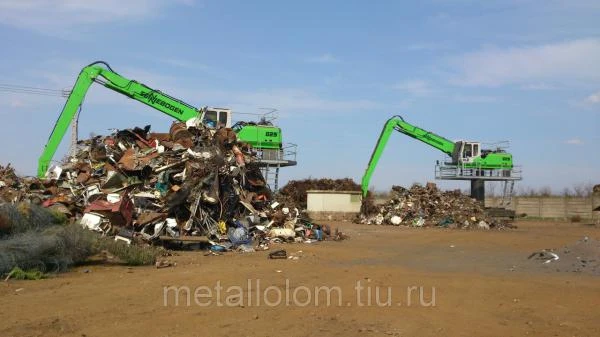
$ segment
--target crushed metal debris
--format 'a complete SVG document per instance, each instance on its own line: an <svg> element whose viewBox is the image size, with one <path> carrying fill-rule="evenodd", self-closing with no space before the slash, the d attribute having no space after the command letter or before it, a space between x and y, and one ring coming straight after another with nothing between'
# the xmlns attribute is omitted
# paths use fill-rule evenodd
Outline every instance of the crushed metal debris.
<svg viewBox="0 0 600 337"><path fill-rule="evenodd" d="M97 136L79 142L74 156L58 165L50 166L46 179L19 178L11 166L0 166L0 197L5 204L26 201L41 205L92 231L128 243L160 243L197 244L201 242L214 253L232 250L249 252L260 246L263 251L271 242L310 242L327 239L338 240L348 238L344 234L302 218L298 208L286 206L285 202L276 202L261 172L257 155L251 146L238 140L235 133L230 128L211 129L204 126L197 117L184 122L174 122L168 133L152 133L149 126L118 130L107 136ZM9 225L0 222L0 227Z"/></svg>
<svg viewBox="0 0 600 337"><path fill-rule="evenodd" d="M361 191L361 186L349 178L335 179L322 178L320 179L315 179L293 180L289 181L279 192L277 199L288 204L292 204L301 209L306 209L307 205L307 191L310 190L346 191Z"/></svg>
<svg viewBox="0 0 600 337"><path fill-rule="evenodd" d="M379 225L388 225L420 227L436 227L470 229L497 229L514 228L513 224L496 221L488 216L483 206L475 200L463 194L459 191L442 191L433 183L428 183L424 186L415 184L409 189L399 186L393 186L391 191L389 200L384 204L378 206L374 204L372 198L366 198L363 204L361 213L356 220L360 224Z"/></svg>

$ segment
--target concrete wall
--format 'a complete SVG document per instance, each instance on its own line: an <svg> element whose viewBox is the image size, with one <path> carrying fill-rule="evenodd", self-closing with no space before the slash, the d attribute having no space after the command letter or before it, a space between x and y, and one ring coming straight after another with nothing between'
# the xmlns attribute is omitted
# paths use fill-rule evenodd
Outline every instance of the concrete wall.
<svg viewBox="0 0 600 337"><path fill-rule="evenodd" d="M514 197L512 203L509 208L515 210L518 215L523 213L530 217L547 218L555 218L568 219L575 216L579 216L584 219L592 219L596 220L598 216L598 212L592 212L593 206L600 202L600 195L596 195L587 198L569 197ZM495 207L500 205L501 198L486 198L485 203L487 207Z"/></svg>
<svg viewBox="0 0 600 337"><path fill-rule="evenodd" d="M361 192L355 191L331 191L311 190L307 192L307 210L310 217L316 220L350 220L360 212L361 202Z"/></svg>
<svg viewBox="0 0 600 337"><path fill-rule="evenodd" d="M566 197L514 197L512 204L509 208L515 210L518 215L525 214L529 217L544 218L569 219L575 216L579 216L583 219L595 221L600 221L600 212L593 212L592 209L600 206L600 195L596 194L588 198ZM307 191L307 210L312 219L319 220L351 220L360 212L361 200L360 192L316 191ZM487 207L496 207L500 205L501 198L486 198L485 203Z"/></svg>

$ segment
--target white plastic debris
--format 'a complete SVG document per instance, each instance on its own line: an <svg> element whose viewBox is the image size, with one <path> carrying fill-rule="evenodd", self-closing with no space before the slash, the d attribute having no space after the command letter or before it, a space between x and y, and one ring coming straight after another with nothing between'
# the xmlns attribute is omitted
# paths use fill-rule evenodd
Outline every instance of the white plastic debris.
<svg viewBox="0 0 600 337"><path fill-rule="evenodd" d="M295 230L294 229L286 228L272 228L269 232L269 237L273 237L288 238L294 238L296 234Z"/></svg>
<svg viewBox="0 0 600 337"><path fill-rule="evenodd" d="M552 259L548 259L548 260L544 262L545 264L549 263L553 261L559 260L559 256L557 254L550 252L545 252L552 257L550 258Z"/></svg>
<svg viewBox="0 0 600 337"><path fill-rule="evenodd" d="M485 221L481 220L478 224L478 228L481 229L489 230L490 228L489 223L488 225Z"/></svg>
<svg viewBox="0 0 600 337"><path fill-rule="evenodd" d="M141 233L147 240L153 239L158 237L162 234L166 224L166 221L162 221L152 225L152 224L147 225L142 229ZM148 233L152 228L153 232L152 233Z"/></svg>
<svg viewBox="0 0 600 337"><path fill-rule="evenodd" d="M384 220L384 216L382 214L378 214L375 218L375 224L380 225L382 224Z"/></svg>
<svg viewBox="0 0 600 337"><path fill-rule="evenodd" d="M129 245L131 244L132 240L128 238L118 235L117 236L116 234L114 242L115 241L122 241Z"/></svg>
<svg viewBox="0 0 600 337"><path fill-rule="evenodd" d="M390 220L390 222L394 225L400 225L403 219L401 217L397 216L392 216Z"/></svg>
<svg viewBox="0 0 600 337"><path fill-rule="evenodd" d="M172 228L178 227L177 226L177 222L175 218L168 218L165 220L166 222L167 227Z"/></svg>
<svg viewBox="0 0 600 337"><path fill-rule="evenodd" d="M556 254L552 252L547 250L542 250L544 251L535 252L530 255L529 255L528 259L530 259L534 258L537 260L544 260L544 264L550 263L550 262L554 261L559 260L559 256Z"/></svg>
<svg viewBox="0 0 600 337"><path fill-rule="evenodd" d="M61 175L63 170L62 167L61 167L57 165L54 165L50 167L46 173L46 178L51 179L56 179L60 178Z"/></svg>
<svg viewBox="0 0 600 337"><path fill-rule="evenodd" d="M199 152L193 151L194 150L188 148L187 151L187 153L191 156L195 158L202 159L209 159L213 156L212 155L209 151L203 151Z"/></svg>
<svg viewBox="0 0 600 337"><path fill-rule="evenodd" d="M202 124L202 120L199 118L201 117L194 117L189 119L184 123L186 124L186 128L199 128Z"/></svg>
<svg viewBox="0 0 600 337"><path fill-rule="evenodd" d="M93 213L85 213L82 218L81 217L80 223L83 227L88 229L94 231L102 232L101 227L101 225L103 221L103 217L97 214Z"/></svg>
<svg viewBox="0 0 600 337"><path fill-rule="evenodd" d="M88 197L92 196L93 195L101 193L100 189L98 185L91 185L86 187L86 193Z"/></svg>
<svg viewBox="0 0 600 337"><path fill-rule="evenodd" d="M112 203L116 203L120 201L121 200L121 196L117 193L110 193L109 195L108 193L106 198L108 202Z"/></svg>

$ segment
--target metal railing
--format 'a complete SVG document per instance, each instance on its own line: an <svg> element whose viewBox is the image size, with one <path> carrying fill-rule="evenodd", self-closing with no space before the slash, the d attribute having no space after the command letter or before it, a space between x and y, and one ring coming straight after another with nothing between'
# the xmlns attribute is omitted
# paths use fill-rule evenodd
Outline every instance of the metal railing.
<svg viewBox="0 0 600 337"><path fill-rule="evenodd" d="M435 178L443 180L472 180L476 179L497 181L518 180L522 180L522 172L521 167L516 166L511 169L492 169L480 167L474 167L463 164L451 164L438 161L435 167Z"/></svg>
<svg viewBox="0 0 600 337"><path fill-rule="evenodd" d="M285 143L281 149L259 149L257 152L257 156L260 162L262 162L275 165L280 164L283 166L288 166L295 165L296 161L297 151L297 144L289 143Z"/></svg>

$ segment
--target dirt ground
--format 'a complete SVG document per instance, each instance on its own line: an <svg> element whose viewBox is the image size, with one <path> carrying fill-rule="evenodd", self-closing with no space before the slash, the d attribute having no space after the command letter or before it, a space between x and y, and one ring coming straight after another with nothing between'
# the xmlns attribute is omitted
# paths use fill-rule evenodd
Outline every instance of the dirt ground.
<svg viewBox="0 0 600 337"><path fill-rule="evenodd" d="M551 222L520 222L517 230L495 232L430 229L411 229L388 226L374 226L333 223L351 236L348 241L281 245L270 249L283 248L299 259L269 260L266 252L246 253L230 253L220 256L204 256L202 252L187 252L168 258L178 264L170 268L108 266L104 265L83 266L51 279L36 281L11 281L0 284L0 336L372 336L600 336L600 277L591 275L538 267L539 261L526 260L531 252L546 248L558 248L575 242L585 236L600 240L600 228L588 225ZM186 292L168 291L165 306L165 287L189 287L192 297L188 307ZM313 288L330 286L331 303L327 304L327 293ZM216 297L218 281L221 285L220 298Z"/></svg>

